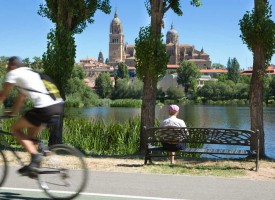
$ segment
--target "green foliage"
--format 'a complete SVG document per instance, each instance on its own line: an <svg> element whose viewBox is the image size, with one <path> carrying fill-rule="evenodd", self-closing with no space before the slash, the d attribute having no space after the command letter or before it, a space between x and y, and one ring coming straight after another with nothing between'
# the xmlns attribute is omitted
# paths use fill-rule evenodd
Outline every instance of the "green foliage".
<svg viewBox="0 0 275 200"><path fill-rule="evenodd" d="M0 77L4 76L6 73L6 67L8 59L8 57L4 56L0 56Z"/></svg>
<svg viewBox="0 0 275 200"><path fill-rule="evenodd" d="M227 68L223 65L219 63L213 63L211 67L213 69L225 69Z"/></svg>
<svg viewBox="0 0 275 200"><path fill-rule="evenodd" d="M69 144L79 149L83 152L87 154L108 155L122 155L133 154L138 151L139 142L140 120L137 118L130 119L122 123L110 122L107 124L102 121L97 120L91 121L86 120L81 118L75 118L65 117L64 122L63 141L65 144ZM3 124L3 130L10 131L11 125L15 122L16 118L12 118L4 121ZM43 140L48 140L49 134L48 130L44 130L40 135L39 138ZM18 146L18 144L14 138L10 136L5 136L9 144L16 145Z"/></svg>
<svg viewBox="0 0 275 200"><path fill-rule="evenodd" d="M62 98L65 98L65 88L74 66L75 53L76 49L74 38L74 33L81 33L86 27L87 23L93 23L93 19L95 12L99 9L106 13L110 13L110 9L109 0L96 0L98 1L90 0L77 0L79 1L71 0L46 0L46 4L41 4L38 13L40 16L49 18L56 25L54 30L53 30L48 34L48 38L47 51L43 56L43 61L45 73L51 76L56 82L57 86L60 90Z"/></svg>
<svg viewBox="0 0 275 200"><path fill-rule="evenodd" d="M94 22L93 18L95 13L98 9L102 11L107 14L109 14L111 10L110 3L109 5L109 0L77 0L79 1L71 0L58 0L60 1L52 0L45 0L46 4L41 4L38 14L51 20L53 23L58 24L62 23L66 28L74 33L80 33L87 27L87 23L92 23Z"/></svg>
<svg viewBox="0 0 275 200"><path fill-rule="evenodd" d="M112 98L115 99L122 99L127 98L140 99L141 97L142 92L143 88L143 83L139 80L137 79L133 80L133 79L129 81L128 79L118 79L117 81L116 79L116 84L114 89L112 93Z"/></svg>
<svg viewBox="0 0 275 200"><path fill-rule="evenodd" d="M28 57L24 59L22 59L22 64L27 67L31 67L30 66L31 63L29 58Z"/></svg>
<svg viewBox="0 0 275 200"><path fill-rule="evenodd" d="M13 88L9 93L4 102L5 107L11 107L14 103L18 94L18 90L15 88Z"/></svg>
<svg viewBox="0 0 275 200"><path fill-rule="evenodd" d="M262 48L264 53L266 66L267 66L275 52L275 23L271 20L272 14L271 6L267 0L266 4L262 1L256 0L259 6L251 11L253 12L247 12L240 21L239 25L242 33L241 37L243 41L248 47L250 51L254 52L255 48L259 46Z"/></svg>
<svg viewBox="0 0 275 200"><path fill-rule="evenodd" d="M227 79L228 81L228 74L227 73L223 73L219 74L215 73L213 76L214 79L218 79L218 81L225 82Z"/></svg>
<svg viewBox="0 0 275 200"><path fill-rule="evenodd" d="M144 76L150 77L152 79L157 80L163 77L166 73L166 67L169 60L169 56L166 53L166 46L163 42L162 35L159 36L152 33L150 25L146 27L142 27L139 32L139 37L135 39L136 61L136 68L138 77L142 80L143 80Z"/></svg>
<svg viewBox="0 0 275 200"><path fill-rule="evenodd" d="M36 71L43 72L44 71L43 67L43 63L41 58L39 57L35 57L37 56L33 57L33 59L34 61L30 63L30 67Z"/></svg>
<svg viewBox="0 0 275 200"><path fill-rule="evenodd" d="M71 76L72 71L74 66L75 50L75 43L73 35L73 32L66 29L61 25L55 30L52 30L48 35L48 41L46 54L45 52L42 57L45 73L52 77L55 80L56 84L60 91L62 97L65 99L65 90L68 80Z"/></svg>
<svg viewBox="0 0 275 200"><path fill-rule="evenodd" d="M126 64L121 62L121 63L118 64L118 68L115 72L115 79L120 79L118 78L123 79L129 79L128 71L127 66Z"/></svg>
<svg viewBox="0 0 275 200"><path fill-rule="evenodd" d="M85 106L86 107L94 105L96 105L98 100L98 96L82 81L84 80L77 78L79 77L75 77L69 79L65 89L66 98L65 105L71 107L81 107Z"/></svg>
<svg viewBox="0 0 275 200"><path fill-rule="evenodd" d="M264 92L263 90L264 96L264 100L266 103L267 104L274 104L275 102L274 103L275 97L274 99L275 95L275 77L271 75L267 75L266 77L265 75L264 84Z"/></svg>
<svg viewBox="0 0 275 200"><path fill-rule="evenodd" d="M207 81L203 87L198 90L198 96L203 98L205 100L203 101L211 100L215 101L222 100L241 99L248 99L249 91L249 84L242 83L238 83L236 84L232 81L228 81L223 82L219 81Z"/></svg>
<svg viewBox="0 0 275 200"><path fill-rule="evenodd" d="M249 85L251 81L251 76L247 75L242 75L241 77L240 75L239 82L240 83L244 83Z"/></svg>
<svg viewBox="0 0 275 200"><path fill-rule="evenodd" d="M85 73L82 66L77 64L75 64L72 71L71 78L77 78L81 80L83 80L85 77Z"/></svg>
<svg viewBox="0 0 275 200"><path fill-rule="evenodd" d="M231 80L236 83L239 81L240 73L240 66L236 58L230 59L230 57L227 64L228 74L228 79Z"/></svg>
<svg viewBox="0 0 275 200"><path fill-rule="evenodd" d="M138 119L131 119L123 123L110 122L106 124L102 121L88 121L83 119L71 118L65 118L64 125L63 139L64 143L73 145L81 150L86 153L100 154L117 155L123 155L136 153L138 149L139 139L139 133L140 123Z"/></svg>
<svg viewBox="0 0 275 200"><path fill-rule="evenodd" d="M201 74L197 65L189 61L183 60L180 65L180 66L177 70L178 76L177 80L178 84L182 85L185 89L185 94L187 94L190 87L194 89L194 83L196 83L198 78L202 75Z"/></svg>
<svg viewBox="0 0 275 200"><path fill-rule="evenodd" d="M105 64L109 64L109 59L107 57L105 60Z"/></svg>
<svg viewBox="0 0 275 200"><path fill-rule="evenodd" d="M113 100L110 105L112 107L124 107L139 108L141 107L142 102L141 100L133 99L115 99L117 100Z"/></svg>
<svg viewBox="0 0 275 200"><path fill-rule="evenodd" d="M112 90L112 84L111 79L109 73L105 72L101 73L100 73L98 77L97 77L95 81L96 91L98 95L102 98L109 98L111 96Z"/></svg>
<svg viewBox="0 0 275 200"><path fill-rule="evenodd" d="M181 99L184 95L183 89L181 88L177 88L179 87L171 86L173 87L169 87L166 92L167 96L168 99L175 100Z"/></svg>
<svg viewBox="0 0 275 200"><path fill-rule="evenodd" d="M163 6L162 11L163 9L162 13L166 13L170 8L178 15L180 16L184 13L183 12L181 9L180 0L162 0L164 5ZM193 6L194 6L198 7L202 5L202 2L199 0L190 0L190 4ZM149 15L151 16L151 11L150 0L146 0L145 2L145 6Z"/></svg>

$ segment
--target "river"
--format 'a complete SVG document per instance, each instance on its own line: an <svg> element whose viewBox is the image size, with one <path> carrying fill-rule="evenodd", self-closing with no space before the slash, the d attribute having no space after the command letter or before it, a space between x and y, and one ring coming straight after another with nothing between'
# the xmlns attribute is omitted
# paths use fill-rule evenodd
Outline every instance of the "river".
<svg viewBox="0 0 275 200"><path fill-rule="evenodd" d="M197 127L220 128L250 129L250 125L249 106L232 106L202 105L180 105L180 112L178 117L182 119L186 122L187 126ZM91 108L85 108L82 112L83 116L88 119L102 119L107 123L110 121L115 121L119 122L127 120L132 117L140 116L140 108L121 108L99 107L95 107ZM275 157L275 107L264 107L264 120L265 142L266 155L274 159ZM156 107L156 117L161 120L167 117L167 106L161 107Z"/></svg>

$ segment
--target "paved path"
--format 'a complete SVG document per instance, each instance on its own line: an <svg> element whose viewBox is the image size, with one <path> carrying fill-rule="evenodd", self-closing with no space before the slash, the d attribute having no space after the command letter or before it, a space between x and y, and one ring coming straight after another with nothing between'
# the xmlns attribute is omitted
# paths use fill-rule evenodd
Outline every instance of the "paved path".
<svg viewBox="0 0 275 200"><path fill-rule="evenodd" d="M77 199L82 200L93 200L98 199L106 200L141 199L157 199L162 200L162 199L207 200L275 200L275 180L261 181L257 180L237 179L222 178L174 175L141 174L135 173L98 172L91 171L89 177L89 182L83 194ZM8 200L17 199L26 200L28 199L37 200L42 198L47 199L43 192L40 191L36 181L25 177L20 177L16 172L16 168L10 168L7 181L0 191L0 199L10 199Z"/></svg>

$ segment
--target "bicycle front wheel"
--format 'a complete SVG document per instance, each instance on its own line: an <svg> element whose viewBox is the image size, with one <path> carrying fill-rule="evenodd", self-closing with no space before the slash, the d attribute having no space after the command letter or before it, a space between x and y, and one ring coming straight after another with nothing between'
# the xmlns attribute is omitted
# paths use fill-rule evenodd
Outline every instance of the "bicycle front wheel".
<svg viewBox="0 0 275 200"><path fill-rule="evenodd" d="M77 196L84 188L87 182L88 172L83 158L83 154L78 150L73 147L66 145L60 144L58 145L54 145L50 147L49 152L43 159L39 170L38 181L41 187L45 192L48 196L54 199L71 199Z"/></svg>
<svg viewBox="0 0 275 200"><path fill-rule="evenodd" d="M5 181L7 174L8 170L7 161L5 156L3 152L1 150L0 152L0 187L2 186Z"/></svg>

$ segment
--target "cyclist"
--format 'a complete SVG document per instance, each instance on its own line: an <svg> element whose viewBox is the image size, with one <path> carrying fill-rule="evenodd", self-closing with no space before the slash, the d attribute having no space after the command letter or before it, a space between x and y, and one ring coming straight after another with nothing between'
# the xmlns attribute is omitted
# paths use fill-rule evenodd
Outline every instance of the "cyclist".
<svg viewBox="0 0 275 200"><path fill-rule="evenodd" d="M38 153L34 140L39 132L44 128L44 124L54 115L63 115L64 111L64 101L60 96L56 86L50 83L51 88L55 88L54 94L49 90L48 85L43 82L39 73L34 71L28 67L23 67L21 60L18 57L14 56L8 59L7 69L7 73L5 79L2 90L0 92L0 102L3 102L13 87L17 87L19 91L15 102L11 110L8 114L11 115L15 115L20 109L24 102L27 97L34 103L34 107L28 111L19 119L13 124L11 128L12 132L17 140L26 150L31 155L31 159L30 164L23 167L17 171L22 175L27 175L31 172L38 168L42 159L42 155ZM28 133L24 134L23 129L27 128L27 132Z"/></svg>

